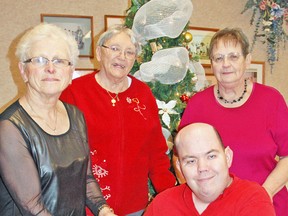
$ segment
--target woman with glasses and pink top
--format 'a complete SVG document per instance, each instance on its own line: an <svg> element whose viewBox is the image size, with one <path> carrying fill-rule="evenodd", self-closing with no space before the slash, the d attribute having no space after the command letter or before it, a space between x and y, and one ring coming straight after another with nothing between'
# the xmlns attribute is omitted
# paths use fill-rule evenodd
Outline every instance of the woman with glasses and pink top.
<svg viewBox="0 0 288 216"><path fill-rule="evenodd" d="M249 43L247 38L240 29L231 29L227 28L217 32L213 37L210 44L209 52L209 56L211 60L211 68L217 80L217 84L206 89L194 95L189 101L180 124L180 129L184 126L194 122L203 122L213 125L220 133L226 146L229 146L234 152L234 160L230 170L240 178L255 181L262 185L266 190L274 204L277 216L287 216L288 208L288 194L285 185L288 180L288 111L287 106L283 97L276 89L254 82L250 79L246 78L245 73L251 62L251 55L249 52Z"/></svg>
<svg viewBox="0 0 288 216"><path fill-rule="evenodd" d="M90 156L85 121L82 113L74 106L60 102L59 96L72 80L72 76L79 53L75 39L60 28L51 24L41 24L26 32L17 46L16 54L20 61L19 66L21 76L26 84L27 90L24 95L5 110L0 116L0 216L36 215L43 216L86 216L85 206L92 210L93 215L106 216L114 215L112 210L106 203L98 184L93 176L90 164Z"/></svg>
<svg viewBox="0 0 288 216"><path fill-rule="evenodd" d="M97 42L96 55L101 67L99 71L73 80L72 84L61 94L61 99L76 106L83 112L87 122L88 133L92 162L92 172L97 179L108 204L120 215L141 216L148 202L148 177L158 193L168 188L174 186L176 181L173 174L169 170L170 165L168 157L165 153L167 149L166 141L162 134L160 121L158 115L158 110L155 99L149 87L129 74L137 56L140 52L140 46L131 30L121 25L115 25L102 34Z"/></svg>

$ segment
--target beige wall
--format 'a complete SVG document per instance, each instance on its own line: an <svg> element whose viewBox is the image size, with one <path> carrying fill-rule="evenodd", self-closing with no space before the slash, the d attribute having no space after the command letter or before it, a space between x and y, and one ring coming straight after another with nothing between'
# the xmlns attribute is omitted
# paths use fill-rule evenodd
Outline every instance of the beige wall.
<svg viewBox="0 0 288 216"><path fill-rule="evenodd" d="M56 14L82 15L93 16L94 20L94 35L98 35L104 28L104 14L115 15L123 15L130 4L130 0L66 0L62 1L56 0L2 0L1 5L0 22L2 27L0 33L0 72L1 76L0 83L0 112L23 92L25 88L18 72L17 61L14 55L16 42L26 29L39 23L41 13ZM232 0L192 0L194 8L190 21L192 26L215 28L223 28L227 26L235 26L243 28L251 40L252 38L254 27L249 25L252 12L248 11L243 15L240 14L246 1ZM288 50L283 50L279 53L280 60L276 65L271 75L268 64L266 64L265 79L265 83L278 89L284 96L288 102L287 74L288 62L287 58L288 54ZM252 54L255 61L266 61L266 49L264 45L258 43ZM79 68L90 68L97 67L96 59L81 58L77 66Z"/></svg>

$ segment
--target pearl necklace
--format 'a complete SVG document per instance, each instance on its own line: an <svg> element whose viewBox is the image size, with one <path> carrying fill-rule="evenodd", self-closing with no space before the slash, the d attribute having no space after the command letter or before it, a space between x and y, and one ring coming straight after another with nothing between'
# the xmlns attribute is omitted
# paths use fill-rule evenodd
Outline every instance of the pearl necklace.
<svg viewBox="0 0 288 216"><path fill-rule="evenodd" d="M113 107L116 106L116 102L118 101L119 101L118 93L116 93L116 95L114 97L110 94L108 90L106 90L111 99L111 102ZM116 100L117 98L117 101Z"/></svg>
<svg viewBox="0 0 288 216"><path fill-rule="evenodd" d="M38 114L32 107L27 99L26 98L27 103L32 111L36 116L37 117L41 119L46 125L46 126L54 132L56 132L57 128L57 115L58 117L57 112L58 114L57 110L57 106L54 111L55 119L55 123L54 121L55 126L53 127L50 126L47 121Z"/></svg>
<svg viewBox="0 0 288 216"><path fill-rule="evenodd" d="M232 104L236 103L240 101L244 98L244 96L247 91L247 79L245 79L244 88L242 95L237 99L235 99L231 101L227 100L222 96L221 95L219 90L219 86L218 84L217 93L217 98L222 101L224 101L225 105L227 103Z"/></svg>

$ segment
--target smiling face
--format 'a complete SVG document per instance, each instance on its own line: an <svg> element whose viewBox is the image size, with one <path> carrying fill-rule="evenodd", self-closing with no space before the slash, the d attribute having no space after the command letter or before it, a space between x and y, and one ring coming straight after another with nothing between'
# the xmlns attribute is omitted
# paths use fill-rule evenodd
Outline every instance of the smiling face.
<svg viewBox="0 0 288 216"><path fill-rule="evenodd" d="M40 67L35 65L32 63L19 63L19 68L23 79L27 84L28 91L33 91L38 94L47 96L52 95L60 95L62 91L66 88L71 81L72 80L73 66L62 67L58 67L54 66L52 62L50 61L48 64ZM50 60L59 59L65 59L69 60L68 51L68 46L65 41L49 39L45 38L47 39L40 40L34 43L28 54L29 58L42 56Z"/></svg>
<svg viewBox="0 0 288 216"><path fill-rule="evenodd" d="M196 123L185 127L180 131L176 138L176 143L179 159L178 166L180 166L182 173L185 178L188 185L192 190L197 199L202 202L209 203L215 200L225 189L229 185L230 181L229 171L228 170L231 165L233 152L228 147L224 149L218 136L215 131L210 125L200 123Z"/></svg>
<svg viewBox="0 0 288 216"><path fill-rule="evenodd" d="M232 40L228 41L230 40L224 42L221 38L214 46L212 56L224 56L223 61L217 62L212 58L211 65L213 72L215 76L218 81L219 82L223 84L230 84L234 82L238 82L243 80L245 76L244 75L246 70L249 66L251 61L251 54L249 54L245 57L242 52L242 48L240 44Z"/></svg>
<svg viewBox="0 0 288 216"><path fill-rule="evenodd" d="M122 32L115 35L109 39L103 44L106 47L98 46L96 50L97 59L101 65L101 71L105 72L107 78L113 80L120 80L126 78L126 77L132 68L136 57L136 54L134 58L130 59L129 57L127 60L127 51L130 55L132 53L136 53L136 51L135 45L131 41L130 37L124 32ZM110 48L117 48L117 50L121 50L121 52L115 51Z"/></svg>

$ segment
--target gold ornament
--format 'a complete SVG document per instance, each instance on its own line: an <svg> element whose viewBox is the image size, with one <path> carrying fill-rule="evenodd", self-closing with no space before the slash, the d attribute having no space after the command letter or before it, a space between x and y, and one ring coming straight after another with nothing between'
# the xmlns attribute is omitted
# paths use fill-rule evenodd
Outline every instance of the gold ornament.
<svg viewBox="0 0 288 216"><path fill-rule="evenodd" d="M188 43L192 41L193 39L193 37L191 33L189 32L185 32L184 35L185 42Z"/></svg>
<svg viewBox="0 0 288 216"><path fill-rule="evenodd" d="M143 63L143 58L140 54L138 57L137 55L136 61L141 64Z"/></svg>
<svg viewBox="0 0 288 216"><path fill-rule="evenodd" d="M151 49L153 54L158 51L157 45L156 42L152 42L150 43Z"/></svg>
<svg viewBox="0 0 288 216"><path fill-rule="evenodd" d="M160 43L152 42L150 44L151 49L153 54L159 50L163 49L162 45Z"/></svg>

